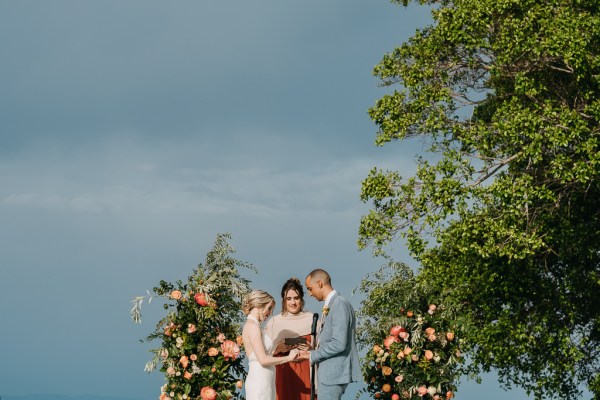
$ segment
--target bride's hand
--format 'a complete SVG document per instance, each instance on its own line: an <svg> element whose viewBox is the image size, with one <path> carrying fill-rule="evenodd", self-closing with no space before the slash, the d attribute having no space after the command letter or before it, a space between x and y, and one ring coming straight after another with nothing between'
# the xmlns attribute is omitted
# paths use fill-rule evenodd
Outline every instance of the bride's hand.
<svg viewBox="0 0 600 400"><path fill-rule="evenodd" d="M299 353L299 350L295 349L292 349L289 354L288 357L288 362L294 361L297 357Z"/></svg>

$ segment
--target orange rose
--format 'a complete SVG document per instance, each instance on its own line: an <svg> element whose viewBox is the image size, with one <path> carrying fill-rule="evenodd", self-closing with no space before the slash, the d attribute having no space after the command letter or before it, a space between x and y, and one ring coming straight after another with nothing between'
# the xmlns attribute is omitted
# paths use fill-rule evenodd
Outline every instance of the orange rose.
<svg viewBox="0 0 600 400"><path fill-rule="evenodd" d="M203 307L208 305L208 302L204 293L196 293L194 297L194 299L196 302L198 304Z"/></svg>
<svg viewBox="0 0 600 400"><path fill-rule="evenodd" d="M236 337L236 343L239 345L237 346L242 346L243 344L243 337L241 335Z"/></svg>
<svg viewBox="0 0 600 400"><path fill-rule="evenodd" d="M196 354L192 354L191 356L190 354L190 360L195 361L197 360L197 356Z"/></svg>
<svg viewBox="0 0 600 400"><path fill-rule="evenodd" d="M383 343L386 348L389 349L390 349L391 344L398 341L396 337L394 336L388 336L384 341Z"/></svg>
<svg viewBox="0 0 600 400"><path fill-rule="evenodd" d="M208 349L208 355L211 357L217 356L219 353L218 349L212 347Z"/></svg>
<svg viewBox="0 0 600 400"><path fill-rule="evenodd" d="M195 325L190 323L189 322L187 330L189 334L190 333L193 333L197 331L197 329Z"/></svg>
<svg viewBox="0 0 600 400"><path fill-rule="evenodd" d="M182 364L183 368L185 369L189 365L189 361L188 357L184 355L183 357L182 355L178 363Z"/></svg>
<svg viewBox="0 0 600 400"><path fill-rule="evenodd" d="M448 391L446 394L446 398L449 399L454 397L454 395L452 391Z"/></svg>
<svg viewBox="0 0 600 400"><path fill-rule="evenodd" d="M240 389L243 387L243 381L239 380L236 382L236 386L239 390Z"/></svg>
<svg viewBox="0 0 600 400"><path fill-rule="evenodd" d="M178 290L173 290L170 295L173 299L177 300L181 299L182 295L182 292Z"/></svg>
<svg viewBox="0 0 600 400"><path fill-rule="evenodd" d="M411 318L414 315L412 311L408 310L410 311L407 311L407 317Z"/></svg>
<svg viewBox="0 0 600 400"><path fill-rule="evenodd" d="M183 376L186 379L191 379L192 375L189 371L186 371Z"/></svg>
<svg viewBox="0 0 600 400"><path fill-rule="evenodd" d="M373 350L374 353L377 354L383 349L378 345L374 345Z"/></svg>
<svg viewBox="0 0 600 400"><path fill-rule="evenodd" d="M455 336L456 335L452 332L447 332L446 335L447 340L449 341L453 341Z"/></svg>
<svg viewBox="0 0 600 400"><path fill-rule="evenodd" d="M201 399L204 400L215 400L217 396L217 394L214 389L208 386L206 386L201 389Z"/></svg>
<svg viewBox="0 0 600 400"><path fill-rule="evenodd" d="M400 396L397 394L392 394L391 399L394 400L400 400Z"/></svg>
<svg viewBox="0 0 600 400"><path fill-rule="evenodd" d="M423 396L428 393L427 388L425 386L421 386L417 388L417 392L419 396Z"/></svg>
<svg viewBox="0 0 600 400"><path fill-rule="evenodd" d="M391 386L387 383L382 386L382 391L388 393L391 391Z"/></svg>
<svg viewBox="0 0 600 400"><path fill-rule="evenodd" d="M434 356L432 351L430 350L426 350L424 353L425 358L428 360L429 360L433 359L433 355Z"/></svg>
<svg viewBox="0 0 600 400"><path fill-rule="evenodd" d="M382 369L382 373L387 376L391 375L393 369L388 366L383 366Z"/></svg>
<svg viewBox="0 0 600 400"><path fill-rule="evenodd" d="M221 345L221 349L222 353L226 360L230 358L235 359L239 356L240 352L240 349L238 345L234 342L230 340L225 340Z"/></svg>
<svg viewBox="0 0 600 400"><path fill-rule="evenodd" d="M406 346L403 351L404 355L409 355L412 351L412 349L408 346Z"/></svg>
<svg viewBox="0 0 600 400"><path fill-rule="evenodd" d="M426 336L429 336L434 334L435 333L435 329L431 327L429 327L425 329L425 332Z"/></svg>

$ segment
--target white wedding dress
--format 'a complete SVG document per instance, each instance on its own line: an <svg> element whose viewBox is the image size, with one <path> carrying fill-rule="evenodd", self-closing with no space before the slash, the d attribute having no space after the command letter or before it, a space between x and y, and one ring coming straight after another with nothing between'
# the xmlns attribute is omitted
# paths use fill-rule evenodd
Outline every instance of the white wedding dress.
<svg viewBox="0 0 600 400"><path fill-rule="evenodd" d="M275 366L263 367L257 359L255 352L254 352L248 356L249 368L245 383L245 394L246 400L275 400L276 396L275 383ZM266 353L268 354L272 351L273 343L272 339L263 332L262 333L262 338ZM249 315L248 320L255 322L260 326L259 321Z"/></svg>

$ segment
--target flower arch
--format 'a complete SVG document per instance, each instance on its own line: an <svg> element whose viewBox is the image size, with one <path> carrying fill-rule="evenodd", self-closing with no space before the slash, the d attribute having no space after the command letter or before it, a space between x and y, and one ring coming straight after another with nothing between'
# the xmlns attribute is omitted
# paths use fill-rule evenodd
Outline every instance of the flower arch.
<svg viewBox="0 0 600 400"><path fill-rule="evenodd" d="M155 356L146 365L145 370L151 372L159 366L165 377L166 383L161 387L160 400L220 400L242 398L240 391L246 374L243 364L243 343L240 335L243 316L240 310L243 296L250 291L249 281L240 276L238 268L246 268L256 272L253 265L230 257L235 252L228 241L232 237L228 234L218 234L212 249L207 254L205 264L199 264L185 282L179 281L172 283L161 280L158 286L153 289L154 294L164 299L163 307L168 312L157 324L153 332L145 338L147 342L159 341L161 345L151 350ZM144 301L150 302L153 296L149 295L134 298L131 315L134 322L141 323L141 308Z"/></svg>

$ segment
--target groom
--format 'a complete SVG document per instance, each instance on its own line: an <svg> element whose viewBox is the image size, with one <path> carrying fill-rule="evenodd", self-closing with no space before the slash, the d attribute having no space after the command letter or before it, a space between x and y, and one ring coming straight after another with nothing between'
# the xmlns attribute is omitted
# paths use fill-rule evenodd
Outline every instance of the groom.
<svg viewBox="0 0 600 400"><path fill-rule="evenodd" d="M315 268L306 278L305 284L308 291L316 300L324 302L323 311L318 330L317 346L315 350L304 352L301 357L310 359L311 364L317 364L318 400L340 400L349 383L360 380L360 371L358 355L355 342L355 335L356 319L352 305L332 288L330 275L324 270Z"/></svg>

